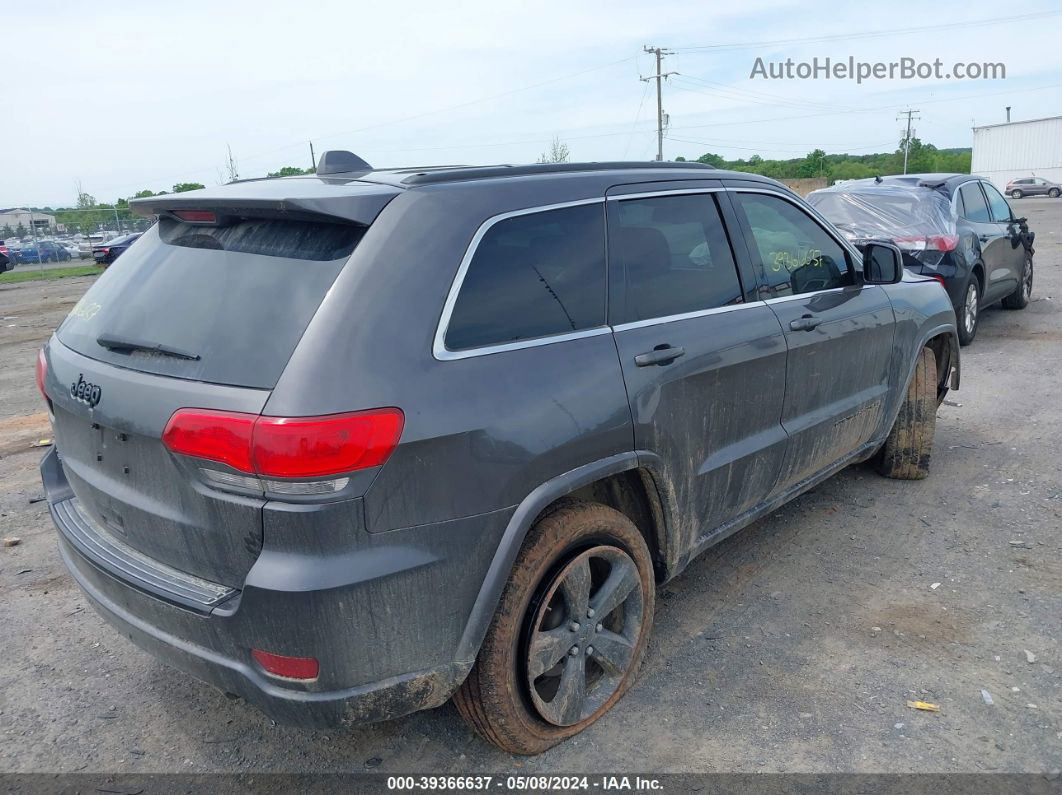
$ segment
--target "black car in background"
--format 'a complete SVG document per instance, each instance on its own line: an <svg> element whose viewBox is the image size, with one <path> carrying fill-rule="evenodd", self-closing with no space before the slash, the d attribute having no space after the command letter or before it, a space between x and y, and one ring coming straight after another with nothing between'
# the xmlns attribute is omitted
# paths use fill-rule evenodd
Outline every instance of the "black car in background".
<svg viewBox="0 0 1062 795"><path fill-rule="evenodd" d="M139 239L142 233L134 233L115 238L92 248L92 254L95 262L100 265L106 266L112 263L138 239Z"/></svg>
<svg viewBox="0 0 1062 795"><path fill-rule="evenodd" d="M965 174L919 174L852 180L808 194L807 200L859 247L873 239L893 241L904 253L904 265L911 271L936 278L948 292L956 311L960 341L964 346L974 339L981 309L998 301L1007 309L1023 309L1028 304L1033 284L1033 233L1029 232L1024 218L1016 218L1003 195L986 178Z"/></svg>

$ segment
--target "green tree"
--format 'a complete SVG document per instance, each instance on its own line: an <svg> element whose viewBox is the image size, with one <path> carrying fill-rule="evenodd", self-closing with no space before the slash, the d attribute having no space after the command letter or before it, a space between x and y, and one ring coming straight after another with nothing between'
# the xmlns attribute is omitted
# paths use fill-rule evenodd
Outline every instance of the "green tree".
<svg viewBox="0 0 1062 795"><path fill-rule="evenodd" d="M20 238L25 236L27 232L26 228L20 220L15 231L16 236Z"/></svg>
<svg viewBox="0 0 1062 795"><path fill-rule="evenodd" d="M820 149L815 149L807 155L797 168L797 177L806 178L818 177L827 175L828 171L826 167L826 153Z"/></svg>
<svg viewBox="0 0 1062 795"><path fill-rule="evenodd" d="M14 236L15 233L13 228L9 224L5 224L0 233L5 238Z"/></svg>
<svg viewBox="0 0 1062 795"><path fill-rule="evenodd" d="M205 188L204 184L192 182L181 182L183 183L178 183L173 186L172 191L176 193L186 192Z"/></svg>
<svg viewBox="0 0 1062 795"><path fill-rule="evenodd" d="M726 166L726 162L722 156L712 153L706 153L698 157L696 162L703 163L719 168L722 168Z"/></svg>
<svg viewBox="0 0 1062 795"><path fill-rule="evenodd" d="M136 199L143 198L148 198L157 195L152 191L148 189L137 191L132 198Z"/></svg>
<svg viewBox="0 0 1062 795"><path fill-rule="evenodd" d="M285 166L275 172L269 172L266 176L270 178L296 176L310 174L314 173L314 170L309 168L301 168L293 166Z"/></svg>
<svg viewBox="0 0 1062 795"><path fill-rule="evenodd" d="M80 209L85 209L93 207L96 205L96 198L85 192L79 192L77 198L77 207Z"/></svg>

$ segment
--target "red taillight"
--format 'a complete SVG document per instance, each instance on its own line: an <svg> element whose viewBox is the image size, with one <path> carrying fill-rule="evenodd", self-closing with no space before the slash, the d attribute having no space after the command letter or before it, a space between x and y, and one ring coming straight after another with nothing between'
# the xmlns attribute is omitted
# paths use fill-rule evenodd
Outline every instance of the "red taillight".
<svg viewBox="0 0 1062 795"><path fill-rule="evenodd" d="M317 417L285 418L200 409L179 409L171 417L162 436L163 443L173 452L220 462L240 471L263 476L283 478L303 478L334 475L381 465L395 449L402 431L405 417L398 408L385 408L367 411Z"/></svg>
<svg viewBox="0 0 1062 795"><path fill-rule="evenodd" d="M48 367L47 361L44 350L40 349L38 355L36 365L36 382L39 390L46 401L49 401L45 386Z"/></svg>
<svg viewBox="0 0 1062 795"><path fill-rule="evenodd" d="M944 276L937 274L928 274L934 279L943 287L945 286Z"/></svg>
<svg viewBox="0 0 1062 795"><path fill-rule="evenodd" d="M253 472L251 449L254 424L257 416L252 414L195 409L179 409L171 417L162 435L162 441L171 451L218 462L244 472Z"/></svg>
<svg viewBox="0 0 1062 795"><path fill-rule="evenodd" d="M273 675L289 679L312 680L318 678L320 664L316 658L308 657L295 657L275 654L252 648L252 656L264 670Z"/></svg>
<svg viewBox="0 0 1062 795"><path fill-rule="evenodd" d="M927 237L927 244L928 248L945 252L954 250L958 247L959 237L955 235L931 235Z"/></svg>
<svg viewBox="0 0 1062 795"><path fill-rule="evenodd" d="M212 211L200 210L174 210L173 214L180 219L187 222L213 224L217 222L216 214Z"/></svg>
<svg viewBox="0 0 1062 795"><path fill-rule="evenodd" d="M894 238L893 242L902 248L921 250L919 249L933 250L945 252L954 250L958 247L959 237L955 235L926 235Z"/></svg>
<svg viewBox="0 0 1062 795"><path fill-rule="evenodd" d="M295 478L332 475L381 465L390 455L397 443L402 430L404 417L399 409L390 408L323 417L293 418L261 417L255 425L252 455L256 472L266 476Z"/></svg>

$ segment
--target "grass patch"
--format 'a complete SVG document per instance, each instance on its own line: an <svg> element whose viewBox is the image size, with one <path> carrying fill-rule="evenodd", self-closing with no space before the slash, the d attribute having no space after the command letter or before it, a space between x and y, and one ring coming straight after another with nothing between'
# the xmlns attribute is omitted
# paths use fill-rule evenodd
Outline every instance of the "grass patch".
<svg viewBox="0 0 1062 795"><path fill-rule="evenodd" d="M0 285L14 283L41 280L51 280L72 277L92 275L96 275L103 272L103 269L92 265L61 268L46 269L42 271L38 269L9 271L0 275Z"/></svg>

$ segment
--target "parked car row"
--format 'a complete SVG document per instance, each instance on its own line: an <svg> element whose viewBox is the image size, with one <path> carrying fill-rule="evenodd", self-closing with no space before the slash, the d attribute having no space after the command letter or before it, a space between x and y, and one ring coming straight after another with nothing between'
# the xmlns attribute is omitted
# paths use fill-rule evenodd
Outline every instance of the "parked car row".
<svg viewBox="0 0 1062 795"><path fill-rule="evenodd" d="M108 265L124 252L141 234L134 234L95 236L64 239L16 240L0 241L0 256L7 260L8 270L18 264L26 264L63 262L91 257L99 264ZM0 262L0 269L5 265Z"/></svg>
<svg viewBox="0 0 1062 795"><path fill-rule="evenodd" d="M1025 218L1016 217L1003 195L987 178L967 174L920 174L853 180L810 193L806 200L858 247L870 241L886 240L895 243L904 254L904 264L911 272L932 277L943 285L951 300L957 316L960 342L965 346L974 340L982 309L999 301L1006 309L1023 309L1028 304L1033 286L1034 234L1028 229Z"/></svg>

